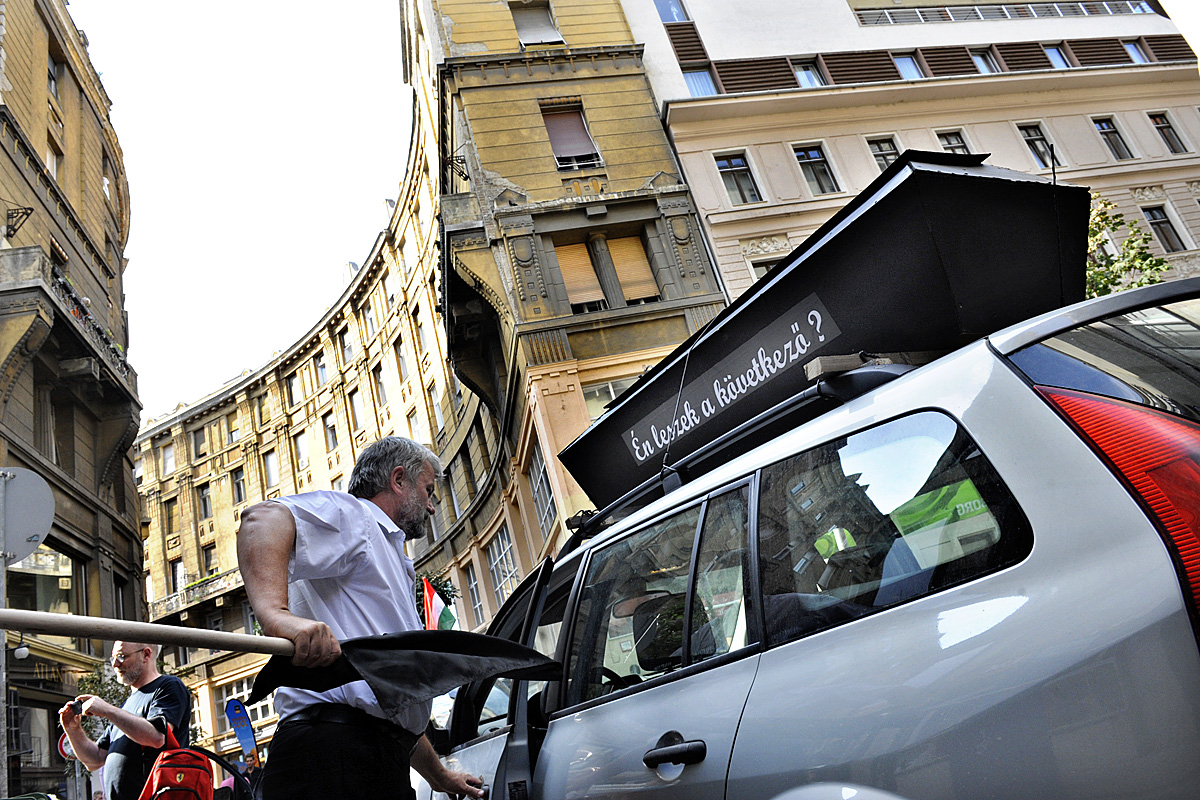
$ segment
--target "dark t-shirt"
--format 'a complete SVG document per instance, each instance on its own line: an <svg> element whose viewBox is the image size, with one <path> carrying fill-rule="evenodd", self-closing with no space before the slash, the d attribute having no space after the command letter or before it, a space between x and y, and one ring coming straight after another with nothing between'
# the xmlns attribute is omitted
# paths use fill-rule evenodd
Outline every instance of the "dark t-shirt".
<svg viewBox="0 0 1200 800"><path fill-rule="evenodd" d="M111 723L97 742L97 746L108 751L104 766L105 800L138 800L157 755L161 751L139 745ZM165 735L168 722L181 746L186 746L188 742L191 701L189 691L178 677L162 674L152 682L132 692L122 707L125 711L148 720Z"/></svg>

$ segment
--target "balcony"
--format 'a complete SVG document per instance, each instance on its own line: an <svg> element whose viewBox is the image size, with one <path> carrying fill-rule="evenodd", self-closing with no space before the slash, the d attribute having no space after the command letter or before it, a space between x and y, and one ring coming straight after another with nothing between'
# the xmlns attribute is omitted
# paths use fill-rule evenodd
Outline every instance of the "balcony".
<svg viewBox="0 0 1200 800"><path fill-rule="evenodd" d="M234 569L202 580L187 586L182 590L159 600L150 601L149 606L151 620L157 620L171 614L177 613L208 598L213 597L243 586L239 568Z"/></svg>

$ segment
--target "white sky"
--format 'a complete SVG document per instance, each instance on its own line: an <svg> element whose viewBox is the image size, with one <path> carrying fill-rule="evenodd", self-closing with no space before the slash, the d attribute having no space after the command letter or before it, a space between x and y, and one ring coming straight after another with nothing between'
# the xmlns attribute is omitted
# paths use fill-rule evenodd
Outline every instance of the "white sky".
<svg viewBox="0 0 1200 800"><path fill-rule="evenodd" d="M258 368L305 333L342 292L348 261L362 263L387 219L384 199L396 199L407 153L411 94L402 81L398 0L353 0L338 4L308 0L215 0L203 4L178 0L71 0L67 10L90 41L90 56L113 103L111 115L123 151L131 193L131 234L126 250L125 292L130 321L129 358L138 373L144 420L169 412L180 402L194 402L249 369Z"/></svg>

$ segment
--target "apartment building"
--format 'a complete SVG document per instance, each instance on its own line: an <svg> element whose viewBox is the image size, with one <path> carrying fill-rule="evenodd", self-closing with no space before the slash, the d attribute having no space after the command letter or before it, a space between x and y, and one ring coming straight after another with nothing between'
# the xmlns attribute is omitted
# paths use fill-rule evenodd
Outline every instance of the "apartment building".
<svg viewBox="0 0 1200 800"><path fill-rule="evenodd" d="M480 402L480 419L491 417L503 451L499 479L455 500L456 519L417 557L418 565L449 576L465 595L460 615L469 628L486 623L522 575L566 541L569 517L593 505L555 458L637 376L710 320L724 305L724 295L705 246L699 220L657 114L639 45L615 0L492 3L475 0L436 0L431 7L440 89L441 218L445 231L442 290L449 355L454 373Z"/></svg>
<svg viewBox="0 0 1200 800"><path fill-rule="evenodd" d="M710 0L622 0L636 39L646 42L646 63L663 115L731 295L735 297L871 181L905 148L989 155L990 163L1091 187L1154 235L1154 249L1171 261L1173 277L1192 274L1200 265L1200 85L1195 54L1173 24L1145 2L978 3L949 0L940 4L870 0L812 0L791 4L745 3L731 20L727 6Z"/></svg>
<svg viewBox="0 0 1200 800"><path fill-rule="evenodd" d="M0 198L6 212L0 232L0 465L33 471L49 484L56 508L50 532L31 554L7 567L7 603L10 608L132 619L142 619L142 550L129 449L138 426L137 376L125 358L128 341L123 289L124 249L130 222L129 193L121 148L109 117L110 100L88 56L86 36L74 26L63 0L9 0L0 7ZM100 664L111 644L95 639L42 635L22 636L9 631L5 649L8 673L9 727L8 797L32 791L64 793L66 763L57 750L57 708L77 694L77 680ZM17 505L23 499L8 491L7 503Z"/></svg>

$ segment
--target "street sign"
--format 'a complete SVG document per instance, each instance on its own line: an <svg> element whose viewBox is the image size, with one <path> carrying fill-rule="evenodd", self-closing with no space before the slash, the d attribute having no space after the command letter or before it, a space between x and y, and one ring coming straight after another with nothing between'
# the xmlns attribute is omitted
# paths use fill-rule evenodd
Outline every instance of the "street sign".
<svg viewBox="0 0 1200 800"><path fill-rule="evenodd" d="M31 554L44 540L52 525L54 514L54 501L49 485L41 476L27 469L10 467L0 468L0 476L9 475L3 484L5 494L4 515L0 529L4 536L4 548L7 552L6 565L17 563Z"/></svg>
<svg viewBox="0 0 1200 800"><path fill-rule="evenodd" d="M77 758L66 734L65 733L60 736L58 743L58 750L63 759L70 760Z"/></svg>

